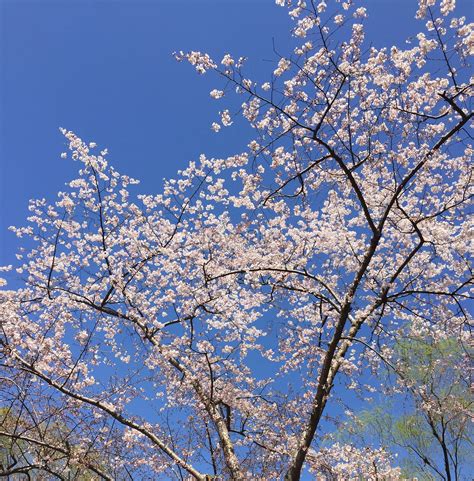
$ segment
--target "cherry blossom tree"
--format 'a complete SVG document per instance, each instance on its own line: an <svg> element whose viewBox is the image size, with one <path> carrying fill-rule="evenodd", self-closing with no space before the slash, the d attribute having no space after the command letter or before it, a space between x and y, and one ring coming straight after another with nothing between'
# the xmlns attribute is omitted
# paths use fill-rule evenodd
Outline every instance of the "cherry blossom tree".
<svg viewBox="0 0 474 481"><path fill-rule="evenodd" d="M31 200L28 224L12 230L27 241L17 256L12 283L0 290L0 404L1 476L23 475L31 479L229 479L233 480L366 479L400 479L396 446L335 440L331 433L378 396L416 390L416 410L430 420L435 386L430 390L430 376L409 376L408 355L399 346L453 342L461 363L468 365L471 285L469 203L471 195L471 82L468 61L474 46L473 25L456 13L454 0L419 0L417 14L421 30L411 44L377 49L364 40L365 8L352 0L327 2L276 0L279 5L288 7L298 45L285 56L279 55L270 79L262 83L245 76L245 59L226 55L219 61L202 52L177 52L176 57L193 65L199 73L213 74L219 84L210 96L225 105L211 128L217 132L236 123L240 113L256 133L240 153L220 159L203 156L165 183L160 195L135 195L137 181L116 171L107 161L107 152L62 128L71 156L79 165L79 175L55 201ZM471 414L469 400L455 405L463 420ZM463 479L461 466L442 475L448 480ZM437 416L432 434L447 442ZM469 373L465 369L455 381L463 386ZM447 397L438 396L442 412Z"/></svg>

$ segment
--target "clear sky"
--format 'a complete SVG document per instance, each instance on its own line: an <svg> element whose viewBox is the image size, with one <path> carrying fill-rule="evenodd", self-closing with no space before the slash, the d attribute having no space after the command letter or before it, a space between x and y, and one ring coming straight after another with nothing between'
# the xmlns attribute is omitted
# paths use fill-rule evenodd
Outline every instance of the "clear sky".
<svg viewBox="0 0 474 481"><path fill-rule="evenodd" d="M157 193L160 189L162 178L171 176L201 153L211 156L231 155L247 144L247 134L238 125L216 135L209 127L221 106L209 98L209 89L219 86L209 78L197 76L189 65L177 63L171 55L176 50L204 50L219 58L225 52L249 57L249 71L263 81L273 69L272 37L283 52L288 44L290 23L285 9L278 7L270 0L0 0L0 263L13 263L15 240L6 227L23 223L29 198L46 197L51 199L74 175L78 165L59 157L64 148L64 141L58 130L60 126L73 130L83 138L109 148L110 158L118 170L142 180L140 191ZM391 45L402 37L416 32L415 0L369 0L362 2L369 8L368 37L373 43ZM465 1L461 4L467 11L469 3Z"/></svg>

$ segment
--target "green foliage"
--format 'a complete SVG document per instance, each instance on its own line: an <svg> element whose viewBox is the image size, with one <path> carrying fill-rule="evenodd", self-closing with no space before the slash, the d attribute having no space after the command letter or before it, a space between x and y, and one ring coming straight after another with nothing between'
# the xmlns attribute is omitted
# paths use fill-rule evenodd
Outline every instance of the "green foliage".
<svg viewBox="0 0 474 481"><path fill-rule="evenodd" d="M28 465L36 459L48 459L48 469L52 472L61 473L64 479L68 479L76 481L93 481L98 479L97 474L82 464L72 463L69 455L53 447L58 447L67 452L72 447L66 442L70 429L63 423L49 421L30 428L24 425L24 420L19 413L7 407L0 407L0 431L19 434L19 438L14 438L10 436L0 436L0 479L2 470L9 466L19 467ZM109 470L100 452L89 450L87 457L88 463L105 472ZM51 447L41 446L20 438L23 433L34 439L36 432L48 433L41 441L49 443ZM41 472L36 469L29 470L32 479L43 479Z"/></svg>
<svg viewBox="0 0 474 481"><path fill-rule="evenodd" d="M398 339L391 362L396 368L399 382L405 389L405 394L394 392L388 397L379 400L372 408L359 412L357 416L343 425L338 431L337 440L344 441L358 437L362 443L379 444L383 446L396 446L399 453L399 464L405 477L409 479L416 477L421 481L430 481L439 479L445 468L444 459L444 450L450 457L450 470L460 472L469 465L470 451L472 447L472 428L469 420L472 409L473 400L465 369L466 361L466 353L455 339L438 340L415 338Z"/></svg>

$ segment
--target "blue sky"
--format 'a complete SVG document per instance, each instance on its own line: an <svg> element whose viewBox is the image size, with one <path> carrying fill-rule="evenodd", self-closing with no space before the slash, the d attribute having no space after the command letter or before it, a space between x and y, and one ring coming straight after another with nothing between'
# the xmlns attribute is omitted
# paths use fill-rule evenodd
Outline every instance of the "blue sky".
<svg viewBox="0 0 474 481"><path fill-rule="evenodd" d="M272 37L282 52L288 44L290 23L285 9L277 7L272 0L0 0L0 264L12 263L16 242L6 227L21 224L26 216L28 199L42 197L50 199L75 175L77 164L59 159L65 143L57 128L61 126L73 130L83 138L109 148L110 158L118 170L143 180L139 191L155 193L160 190L163 177L169 177L201 153L211 156L231 155L247 145L248 132L237 125L217 135L209 129L221 106L209 98L209 89L219 86L207 77L200 77L187 65L177 63L171 55L173 51L193 49L207 51L218 57L227 52L248 57L250 75L264 79L273 69ZM412 0L369 0L364 2L369 8L368 37L375 45L391 45L402 37L415 33L417 25L413 18L416 2Z"/></svg>

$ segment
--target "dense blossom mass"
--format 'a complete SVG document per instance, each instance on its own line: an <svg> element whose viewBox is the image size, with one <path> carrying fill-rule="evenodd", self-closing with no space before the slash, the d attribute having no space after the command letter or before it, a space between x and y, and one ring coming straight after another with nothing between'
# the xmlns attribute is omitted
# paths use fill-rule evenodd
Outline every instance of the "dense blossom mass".
<svg viewBox="0 0 474 481"><path fill-rule="evenodd" d="M0 294L0 476L27 475L29 479L297 480L470 479L474 469L469 463L472 399L469 383L471 266L472 232L467 214L472 193L471 95L473 86L468 61L474 50L473 24L456 11L454 0L419 0L416 14L421 32L409 42L388 48L373 47L363 30L371 11L357 1L276 0L294 20L294 50L276 59L271 77L260 83L245 75L245 59L226 55L220 61L202 52L177 52L176 58L187 61L201 74L213 74L218 84L209 94L222 107L211 129L231 128L241 114L254 130L239 152L225 159L202 156L170 180L157 195L135 195L137 181L111 168L105 151L62 128L71 158L79 163L79 176L52 202L32 200L27 224L12 230L25 240L14 267L5 267Z"/></svg>

